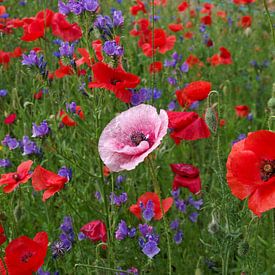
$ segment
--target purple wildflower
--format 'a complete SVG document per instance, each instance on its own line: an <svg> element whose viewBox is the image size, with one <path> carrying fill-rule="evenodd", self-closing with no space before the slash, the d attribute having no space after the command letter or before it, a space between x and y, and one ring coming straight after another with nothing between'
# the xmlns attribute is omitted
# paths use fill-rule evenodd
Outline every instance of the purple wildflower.
<svg viewBox="0 0 275 275"><path fill-rule="evenodd" d="M99 7L99 4L97 0L82 0L82 3L85 10L91 12L96 12Z"/></svg>
<svg viewBox="0 0 275 275"><path fill-rule="evenodd" d="M39 62L38 57L35 51L33 50L31 50L29 54L30 55L27 55L23 54L22 57L23 58L22 61L22 65L31 66L38 66Z"/></svg>
<svg viewBox="0 0 275 275"><path fill-rule="evenodd" d="M179 228L180 221L177 219L176 219L170 223L170 228L173 230L177 230L178 226Z"/></svg>
<svg viewBox="0 0 275 275"><path fill-rule="evenodd" d="M4 139L3 141L2 139L2 145L7 146L8 146L9 149L12 150L16 149L19 145L19 142L15 139L17 138L11 138L10 135L6 135Z"/></svg>
<svg viewBox="0 0 275 275"><path fill-rule="evenodd" d="M144 246L142 250L142 251L145 255L151 259L160 252L160 251L159 247L158 247L156 242L152 241L148 241Z"/></svg>
<svg viewBox="0 0 275 275"><path fill-rule="evenodd" d="M4 89L1 89L0 92L0 97L5 97L7 95L8 91Z"/></svg>
<svg viewBox="0 0 275 275"><path fill-rule="evenodd" d="M6 168L11 166L12 165L9 159L0 159L0 167Z"/></svg>
<svg viewBox="0 0 275 275"><path fill-rule="evenodd" d="M200 210L201 207L203 203L203 199L195 200L194 199L192 196L189 196L188 201L189 204L192 205L195 209Z"/></svg>
<svg viewBox="0 0 275 275"><path fill-rule="evenodd" d="M115 233L115 236L117 240L121 240L125 239L128 235L128 228L126 222L123 220L121 220Z"/></svg>
<svg viewBox="0 0 275 275"><path fill-rule="evenodd" d="M174 240L177 245L181 243L183 239L183 234L182 230L180 230L176 232L174 236Z"/></svg>
<svg viewBox="0 0 275 275"><path fill-rule="evenodd" d="M189 217L189 219L192 220L190 221L194 223L197 222L198 216L199 214L196 212L194 212L190 214Z"/></svg>
<svg viewBox="0 0 275 275"><path fill-rule="evenodd" d="M143 218L147 221L151 221L151 220L154 216L155 215L154 210L154 204L150 199L147 203L145 208L143 212Z"/></svg>
<svg viewBox="0 0 275 275"><path fill-rule="evenodd" d="M50 130L50 128L49 128L47 123L45 119L43 122L42 121L38 127L35 123L31 124L33 125L32 128L32 133L33 133L32 137L43 137L49 134Z"/></svg>
<svg viewBox="0 0 275 275"><path fill-rule="evenodd" d="M59 169L58 174L59 175L63 177L66 177L69 182L72 178L72 169L70 168L65 167L67 166L63 166Z"/></svg>
<svg viewBox="0 0 275 275"><path fill-rule="evenodd" d="M125 53L124 52L123 48L116 43L116 41L112 40L114 41L106 41L103 46L103 50L107 55L112 56L121 56Z"/></svg>

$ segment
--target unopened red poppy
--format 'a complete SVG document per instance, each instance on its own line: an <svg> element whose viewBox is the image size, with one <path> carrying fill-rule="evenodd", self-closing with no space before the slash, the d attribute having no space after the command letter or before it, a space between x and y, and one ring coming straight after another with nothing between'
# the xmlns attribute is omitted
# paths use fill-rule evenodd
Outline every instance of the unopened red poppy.
<svg viewBox="0 0 275 275"><path fill-rule="evenodd" d="M188 188L191 193L196 194L200 193L201 189L201 185L200 172L198 168L190 164L178 163L180 164L170 164L170 166L175 175L173 182L173 190L177 190L179 187L183 187Z"/></svg>
<svg viewBox="0 0 275 275"><path fill-rule="evenodd" d="M122 67L114 68L109 67L106 63L95 63L92 67L94 77L93 82L89 82L89 88L103 88L114 92L115 96L123 102L129 103L131 99L131 92L127 89L131 88L135 88L140 82L140 78L133 74L125 72Z"/></svg>
<svg viewBox="0 0 275 275"><path fill-rule="evenodd" d="M35 168L35 169L32 176L32 182L33 188L37 191L39 191L46 190L43 195L43 200L44 202L51 197L57 192L64 188L65 183L68 181L67 177L63 177L48 170L47 170L39 165Z"/></svg>
<svg viewBox="0 0 275 275"><path fill-rule="evenodd" d="M236 106L235 107L235 111L237 116L240 117L247 117L247 114L248 116L250 110L249 106L245 105L238 105Z"/></svg>
<svg viewBox="0 0 275 275"><path fill-rule="evenodd" d="M161 61L155 61L155 62L150 64L149 68L149 72L152 73L150 74L159 72L163 69L163 65Z"/></svg>
<svg viewBox="0 0 275 275"><path fill-rule="evenodd" d="M2 174L0 180L0 186L6 186L2 189L5 193L9 193L11 192L22 183L26 183L32 176L31 172L30 174L30 169L33 163L33 161L29 160L28 161L22 162L18 167L16 172L6 173L8 174Z"/></svg>
<svg viewBox="0 0 275 275"><path fill-rule="evenodd" d="M267 130L261 130L248 134L248 137L234 144L228 158L226 166L227 166L227 181L233 195L242 200L248 197L248 206L256 215L261 216L261 214L275 207L275 137L275 133Z"/></svg>
<svg viewBox="0 0 275 275"><path fill-rule="evenodd" d="M68 75L70 75L74 74L74 72L72 66L68 65L64 65L60 59L59 64L59 68L55 70L54 75L57 78L62 78Z"/></svg>
<svg viewBox="0 0 275 275"><path fill-rule="evenodd" d="M43 264L47 253L48 243L48 236L46 232L40 232L35 235L33 240L26 236L22 236L10 242L5 250L5 264L8 270L8 275L17 275L21 274L27 275L31 275L37 271Z"/></svg>
<svg viewBox="0 0 275 275"><path fill-rule="evenodd" d="M211 88L211 82L203 81L196 81L188 84L187 86L180 90L176 91L177 100L182 107L188 107L192 102L202 100L208 97L209 92L210 94Z"/></svg>
<svg viewBox="0 0 275 275"><path fill-rule="evenodd" d="M0 224L0 246L5 242L7 238L6 237L5 235L3 226Z"/></svg>
<svg viewBox="0 0 275 275"><path fill-rule="evenodd" d="M171 130L171 134L170 135L176 144L178 144L183 140L195 140L199 139L208 138L211 134L209 129L206 124L206 123L203 119L199 117L197 113L193 112L179 112L167 111L169 122L168 126Z"/></svg>
<svg viewBox="0 0 275 275"><path fill-rule="evenodd" d="M94 220L85 225L81 227L80 231L89 239L94 242L100 242L98 241L106 242L107 240L107 232L105 223L100 220Z"/></svg>
<svg viewBox="0 0 275 275"><path fill-rule="evenodd" d="M153 204L154 214L153 218L155 219L153 220L160 220L163 216L162 210L161 211L160 199L156 193L150 192L146 192L145 194L141 195L138 199L137 204L132 205L129 210L132 213L139 219L143 218L142 217L142 209L141 204L145 209L148 202L150 200ZM170 209L173 203L173 199L172 197L168 197L168 198L162 200L162 208L163 208L164 214Z"/></svg>
<svg viewBox="0 0 275 275"><path fill-rule="evenodd" d="M13 113L9 115L4 119L4 123L8 125L11 124L13 124L16 119L16 117L17 117L15 113Z"/></svg>

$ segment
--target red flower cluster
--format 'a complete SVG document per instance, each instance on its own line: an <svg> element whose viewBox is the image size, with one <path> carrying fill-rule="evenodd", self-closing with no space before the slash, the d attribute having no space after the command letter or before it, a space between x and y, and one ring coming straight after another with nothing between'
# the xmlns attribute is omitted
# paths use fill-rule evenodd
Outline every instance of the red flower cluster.
<svg viewBox="0 0 275 275"><path fill-rule="evenodd" d="M136 2L137 4L131 7L130 6L130 11L133 16L135 16L140 12L147 13L144 3L140 0L136 0Z"/></svg>
<svg viewBox="0 0 275 275"><path fill-rule="evenodd" d="M211 66L225 65L232 64L231 54L229 50L224 47L219 48L220 52L219 54L215 54L211 57L206 60L211 64Z"/></svg>
<svg viewBox="0 0 275 275"><path fill-rule="evenodd" d="M142 210L140 204L141 206L141 202L145 208L146 206L148 201L151 200L154 204L154 220L160 220L163 216L161 209L160 200L160 199L156 193L150 192L146 192L145 194L141 195L138 199L137 204L132 205L129 210L132 213L139 219L143 218L142 217ZM162 207L165 214L171 207L173 203L173 199L174 198L170 197L163 200L162 201Z"/></svg>
<svg viewBox="0 0 275 275"><path fill-rule="evenodd" d="M243 16L240 20L238 24L243 28L247 28L251 26L252 22L252 17L248 15L247 16Z"/></svg>
<svg viewBox="0 0 275 275"><path fill-rule="evenodd" d="M27 275L31 275L37 271L43 264L46 256L48 244L48 236L46 232L40 232L35 235L33 240L26 236L22 236L10 242L5 250L5 258L4 256L5 265L0 259L0 270L1 274L6 274L5 267L7 268L9 275L17 275L21 274Z"/></svg>
<svg viewBox="0 0 275 275"><path fill-rule="evenodd" d="M236 143L233 147L228 157L227 164L227 181L233 195L242 200L248 197L248 206L256 215L261 216L261 214L275 207L275 147L275 133L270 131L262 130L248 134L248 137Z"/></svg>
<svg viewBox="0 0 275 275"><path fill-rule="evenodd" d="M181 163L179 164L170 164L170 166L175 175L173 182L173 190L177 190L179 187L183 187L188 188L191 193L196 194L200 193L201 189L201 184L200 173L198 168L190 164L187 164Z"/></svg>
<svg viewBox="0 0 275 275"><path fill-rule="evenodd" d="M179 144L181 140L195 140L204 138L208 138L210 136L210 132L204 120L198 116L198 114L194 112L179 112L167 111L169 122L168 126L172 131L170 135L176 144Z"/></svg>
<svg viewBox="0 0 275 275"><path fill-rule="evenodd" d="M146 19L142 19L135 23L139 26L140 30L133 30L129 33L133 36L139 36L139 40L138 45L142 50L145 56L150 57L152 57L157 51L162 54L164 54L168 51L173 49L176 41L176 37L174 36L167 36L166 32L162 29L161 28L155 29L154 30L154 34L150 28L150 26L149 21Z"/></svg>
<svg viewBox="0 0 275 275"><path fill-rule="evenodd" d="M19 19L11 20L8 25L9 28L23 28L24 32L21 40L29 42L34 41L40 38L44 37L46 28L50 28L54 36L60 37L63 41L74 41L80 39L82 35L82 31L80 27L75 23L72 24L67 21L65 16L59 13L55 13L48 9L38 12L34 17Z"/></svg>
<svg viewBox="0 0 275 275"><path fill-rule="evenodd" d="M16 58L21 57L21 56L23 52L23 51L20 47L16 47L13 52L7 52L0 50L0 64L4 64L2 65L7 68L8 65L11 59L12 58Z"/></svg>

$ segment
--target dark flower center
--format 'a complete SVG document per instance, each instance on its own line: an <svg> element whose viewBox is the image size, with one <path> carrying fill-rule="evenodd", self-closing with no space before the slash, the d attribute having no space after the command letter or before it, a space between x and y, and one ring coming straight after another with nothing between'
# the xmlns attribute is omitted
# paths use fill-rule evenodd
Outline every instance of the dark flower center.
<svg viewBox="0 0 275 275"><path fill-rule="evenodd" d="M29 260L33 255L33 253L32 252L28 252L22 256L21 259L22 262L27 263Z"/></svg>
<svg viewBox="0 0 275 275"><path fill-rule="evenodd" d="M262 162L261 169L261 179L264 181L268 181L271 177L275 176L275 160L266 160Z"/></svg>
<svg viewBox="0 0 275 275"><path fill-rule="evenodd" d="M113 79L111 79L110 83L113 85L115 85L120 82L121 82L121 80Z"/></svg>
<svg viewBox="0 0 275 275"><path fill-rule="evenodd" d="M13 177L13 178L15 181L19 181L20 180L20 176L18 174L14 174Z"/></svg>
<svg viewBox="0 0 275 275"><path fill-rule="evenodd" d="M130 137L131 140L134 145L137 146L142 142L140 141L148 141L148 140L144 134L140 132L134 132Z"/></svg>

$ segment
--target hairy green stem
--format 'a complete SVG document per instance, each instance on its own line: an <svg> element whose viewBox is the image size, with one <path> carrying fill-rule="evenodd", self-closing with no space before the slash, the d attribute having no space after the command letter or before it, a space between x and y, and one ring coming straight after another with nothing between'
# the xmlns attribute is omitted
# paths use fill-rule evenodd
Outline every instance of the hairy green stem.
<svg viewBox="0 0 275 275"><path fill-rule="evenodd" d="M270 14L270 12L269 12L266 0L263 0L264 5L267 15L270 27L271 33L272 33L274 48L275 46L275 32L273 26L272 20Z"/></svg>
<svg viewBox="0 0 275 275"><path fill-rule="evenodd" d="M166 219L162 203L161 195L161 191L160 187L155 170L153 163L152 159L151 161L151 156L149 156L148 159L148 161L152 177L153 184L155 193L157 194L160 200L160 206L162 213L163 217L163 221L166 237L167 244L168 262L168 273L169 275L172 274L172 266L171 249L169 231L168 224Z"/></svg>
<svg viewBox="0 0 275 275"><path fill-rule="evenodd" d="M123 270L117 269L100 266L96 266L95 264L95 266L84 264L75 264L74 268L81 267L92 268L97 269L110 271L117 272L122 272L127 274L131 274L133 273L125 270Z"/></svg>

